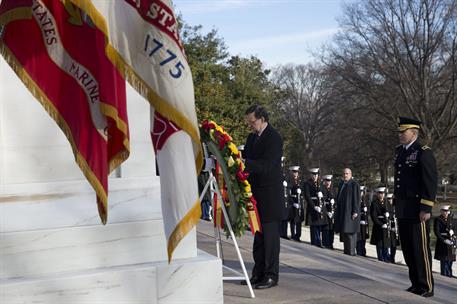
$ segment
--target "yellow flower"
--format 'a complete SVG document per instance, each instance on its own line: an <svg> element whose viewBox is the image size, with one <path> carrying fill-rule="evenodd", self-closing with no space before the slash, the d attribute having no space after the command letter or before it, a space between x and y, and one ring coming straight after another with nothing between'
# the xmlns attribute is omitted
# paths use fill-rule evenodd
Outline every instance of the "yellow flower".
<svg viewBox="0 0 457 304"><path fill-rule="evenodd" d="M232 143L234 142L230 142L228 145L228 147L230 150L234 155L238 155L239 152L235 144Z"/></svg>
<svg viewBox="0 0 457 304"><path fill-rule="evenodd" d="M251 188L250 185L246 185L244 189L245 189L245 192L251 192Z"/></svg>
<svg viewBox="0 0 457 304"><path fill-rule="evenodd" d="M209 133L210 137L213 141L215 141L214 132L215 132L214 129L211 129Z"/></svg>
<svg viewBox="0 0 457 304"><path fill-rule="evenodd" d="M231 155L227 160L227 163L228 167L232 167L235 163L234 159L233 159Z"/></svg>

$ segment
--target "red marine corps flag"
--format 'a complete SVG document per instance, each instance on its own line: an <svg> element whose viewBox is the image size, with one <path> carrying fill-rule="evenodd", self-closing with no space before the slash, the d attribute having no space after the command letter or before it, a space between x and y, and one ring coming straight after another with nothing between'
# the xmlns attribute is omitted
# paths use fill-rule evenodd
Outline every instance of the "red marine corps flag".
<svg viewBox="0 0 457 304"><path fill-rule="evenodd" d="M169 261L174 250L180 241L198 222L201 212L198 196L197 177L197 169L201 168L202 153L194 102L194 93L191 73L178 32L178 26L170 0L119 0L115 1L95 0L70 0L87 13L99 28L106 33L109 44L106 51L109 57L134 88L151 103L151 134L160 174L162 209Z"/></svg>
<svg viewBox="0 0 457 304"><path fill-rule="evenodd" d="M127 120L125 82L105 53L106 42L104 33L95 26L93 20L68 0L3 0L0 4L0 52L25 85L38 100L63 131L70 143L77 163L96 192L99 212L102 222L106 224L107 210L108 174L129 156L129 141Z"/></svg>

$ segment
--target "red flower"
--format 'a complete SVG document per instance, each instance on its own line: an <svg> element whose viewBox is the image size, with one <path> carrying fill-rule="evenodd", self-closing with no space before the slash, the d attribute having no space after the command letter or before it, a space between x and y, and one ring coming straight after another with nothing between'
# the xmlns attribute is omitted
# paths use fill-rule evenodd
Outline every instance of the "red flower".
<svg viewBox="0 0 457 304"><path fill-rule="evenodd" d="M248 178L249 174L249 173L241 171L240 169L236 174L237 178L242 181L246 180Z"/></svg>

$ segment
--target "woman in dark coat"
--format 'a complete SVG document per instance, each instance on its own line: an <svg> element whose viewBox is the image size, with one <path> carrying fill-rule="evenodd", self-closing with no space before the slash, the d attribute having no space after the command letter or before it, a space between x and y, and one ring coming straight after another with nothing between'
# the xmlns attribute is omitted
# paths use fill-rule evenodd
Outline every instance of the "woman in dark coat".
<svg viewBox="0 0 457 304"><path fill-rule="evenodd" d="M434 232L437 238L434 258L440 261L441 271L441 275L452 277L452 264L455 259L455 250L453 253L453 242L451 238L454 234L452 224L452 220L449 216L450 212L450 206L443 206L441 209L441 215L435 218L434 223Z"/></svg>

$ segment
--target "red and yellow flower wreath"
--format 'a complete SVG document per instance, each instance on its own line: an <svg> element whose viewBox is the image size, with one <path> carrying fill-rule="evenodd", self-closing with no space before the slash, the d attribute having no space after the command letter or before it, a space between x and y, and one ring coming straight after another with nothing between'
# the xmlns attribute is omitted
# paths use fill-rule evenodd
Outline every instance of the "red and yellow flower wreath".
<svg viewBox="0 0 457 304"><path fill-rule="evenodd" d="M218 187L222 190L224 203L227 210L234 233L238 237L242 235L249 226L253 234L257 231L261 231L260 222L256 205L256 201L252 194L250 185L247 179L248 173L244 171L245 167L241 157L241 153L233 142L232 137L220 126L213 121L204 120L201 125L201 136L209 151L216 159L223 177L223 181L218 177Z"/></svg>

